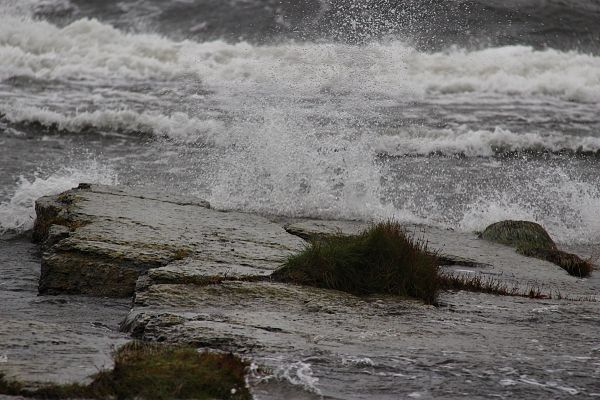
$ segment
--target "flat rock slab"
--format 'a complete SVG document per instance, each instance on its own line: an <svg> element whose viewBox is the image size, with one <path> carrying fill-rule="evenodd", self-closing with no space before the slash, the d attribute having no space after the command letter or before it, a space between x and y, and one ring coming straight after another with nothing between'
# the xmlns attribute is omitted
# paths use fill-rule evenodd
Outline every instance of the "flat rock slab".
<svg viewBox="0 0 600 400"><path fill-rule="evenodd" d="M346 236L359 234L369 228L370 224L364 222L356 221L319 220L306 220L285 225L286 231L297 236L301 237L306 240L322 237L340 235Z"/></svg>
<svg viewBox="0 0 600 400"><path fill-rule="evenodd" d="M45 243L39 291L49 293L79 293L116 296L133 295L133 307L120 328L134 337L152 341L189 343L196 346L241 353L265 368L250 375L251 383L262 399L297 398L371 399L422 398L525 398L558 397L595 394L600 370L588 367L600 364L600 354L597 327L600 323L600 304L592 298L599 281L594 275L589 280L574 278L553 264L521 256L508 247L480 240L472 234L421 226L407 226L407 232L428 242L430 248L443 254L455 273L485 273L498 279L560 290L565 295L588 296L578 301L506 297L464 292L442 292L439 307L427 306L417 301L388 296L356 297L346 293L273 282L268 277L289 255L303 248L314 235L357 234L369 224L344 221L303 221L285 226L255 215L212 210L206 202L103 186L85 185L61 195L39 199L36 236ZM302 396L287 392L266 385L281 381L303 389Z"/></svg>
<svg viewBox="0 0 600 400"><path fill-rule="evenodd" d="M405 398L419 395L426 398L454 397L484 398L492 396L527 398L569 396L574 393L592 393L600 374L598 369L585 367L600 362L596 328L600 320L600 305L593 302L573 302L506 297L464 292L443 294L441 307L427 306L415 301L386 296L360 298L341 292L268 282L229 282L205 285L173 284L153 284L136 293L134 307L123 327L135 337L147 340L189 343L193 345L242 353L260 365L268 368L268 377L291 382L315 394L334 399ZM272 389L267 389L260 398L276 399Z"/></svg>
<svg viewBox="0 0 600 400"><path fill-rule="evenodd" d="M196 199L178 198L158 193L97 185L84 185L60 195L41 198L36 203L37 218L34 236L47 244L43 259L39 291L43 293L55 294L64 293L123 297L132 295L138 276L151 269L166 266L175 261L187 260L204 269L218 265L225 275L228 271L241 271L250 268L254 275L259 270L270 271L278 267L288 255L305 245L301 239L285 232L282 227L260 216L235 212L224 212L210 209L208 203Z"/></svg>

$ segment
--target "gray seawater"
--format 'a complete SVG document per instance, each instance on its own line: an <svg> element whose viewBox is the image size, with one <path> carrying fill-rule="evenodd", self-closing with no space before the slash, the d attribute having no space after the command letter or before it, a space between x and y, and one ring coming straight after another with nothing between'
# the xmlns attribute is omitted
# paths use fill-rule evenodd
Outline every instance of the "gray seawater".
<svg viewBox="0 0 600 400"><path fill-rule="evenodd" d="M233 1L88 1L0 0L0 263L4 303L2 320L35 311L35 321L57 319L57 328L100 339L104 325L114 330L125 306L115 303L112 314L99 315L98 328L64 325L65 306L74 314L81 304L99 311L103 303L88 298L55 303L34 297L38 251L26 238L34 219L33 202L37 197L68 189L82 181L158 187L168 191L204 197L217 207L293 217L316 217L373 220L388 218L472 232L500 219L529 219L542 223L562 246L585 256L598 256L600 237L600 105L599 7L596 1L560 2L475 2ZM538 388L518 395L535 399L547 391L559 397L564 391ZM115 343L123 339L113 332Z"/></svg>

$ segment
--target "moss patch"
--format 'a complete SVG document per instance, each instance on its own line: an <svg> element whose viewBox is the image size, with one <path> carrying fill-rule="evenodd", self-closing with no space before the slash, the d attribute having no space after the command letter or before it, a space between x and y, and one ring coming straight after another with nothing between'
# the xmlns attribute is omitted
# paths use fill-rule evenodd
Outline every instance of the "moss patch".
<svg viewBox="0 0 600 400"><path fill-rule="evenodd" d="M554 242L544 228L540 225L536 223L528 221L516 221L508 220L495 223L487 227L483 233L481 233L481 238L488 240L515 247L518 253L526 256L533 257L554 263L564 269L571 275L581 277L586 277L590 275L593 268L590 261L582 259L576 255L558 250Z"/></svg>
<svg viewBox="0 0 600 400"><path fill-rule="evenodd" d="M521 249L535 248L556 249L555 243L543 227L536 223L528 221L518 221L508 220L495 223L487 227L481 234L481 238L491 241L507 245Z"/></svg>
<svg viewBox="0 0 600 400"><path fill-rule="evenodd" d="M18 382L7 380L4 374L0 372L0 394L11 396L18 396L23 389L23 385Z"/></svg>
<svg viewBox="0 0 600 400"><path fill-rule="evenodd" d="M177 398L182 399L250 399L251 395L245 385L245 372L247 364L232 354L199 353L192 347L140 342L132 342L118 349L114 356L115 365L113 370L101 372L93 376L93 381L88 385L71 384L65 385L49 385L34 389L28 389L18 382L9 381L0 374L0 394L50 399L84 398L99 399L130 399L139 398L157 400Z"/></svg>
<svg viewBox="0 0 600 400"><path fill-rule="evenodd" d="M188 257L192 254L192 251L188 249L184 248L178 248L174 250L172 254L173 260L182 260Z"/></svg>
<svg viewBox="0 0 600 400"><path fill-rule="evenodd" d="M435 302L439 286L437 258L428 252L425 244L407 237L401 226L395 222L383 222L375 225L361 234L354 236L328 236L318 240L312 240L307 248L298 254L290 257L282 267L274 272L271 276L275 280L344 291L360 295L384 293L416 298L430 304Z"/></svg>

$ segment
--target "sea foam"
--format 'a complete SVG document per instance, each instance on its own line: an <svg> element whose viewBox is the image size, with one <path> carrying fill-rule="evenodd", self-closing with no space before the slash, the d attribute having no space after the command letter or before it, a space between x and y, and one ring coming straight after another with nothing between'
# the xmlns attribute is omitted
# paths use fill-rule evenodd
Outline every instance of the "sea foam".
<svg viewBox="0 0 600 400"><path fill-rule="evenodd" d="M7 233L20 233L32 228L35 218L34 204L37 199L43 196L56 194L77 186L81 182L109 184L117 184L117 175L110 167L104 166L94 161L90 161L77 166L63 167L54 173L47 176L36 176L32 178L20 177L15 189L9 200L0 203L0 235Z"/></svg>
<svg viewBox="0 0 600 400"><path fill-rule="evenodd" d="M95 19L81 19L61 28L44 21L32 20L28 18L3 15L0 19L0 79L21 75L58 79L95 79L113 82L121 80L179 76L183 74L194 74L211 89L235 91L253 90L280 94L293 89L298 94L314 95L329 90L340 93L369 94L375 93L390 96L472 92L505 94L513 96L544 95L575 101L592 102L600 100L600 57L573 51L565 52L552 49L538 50L525 46L512 46L474 50L455 48L433 53L420 51L400 40L356 46L337 43L304 43L294 42L270 45L254 45L246 42L232 43L221 41L200 42L171 40L155 34L123 32Z"/></svg>

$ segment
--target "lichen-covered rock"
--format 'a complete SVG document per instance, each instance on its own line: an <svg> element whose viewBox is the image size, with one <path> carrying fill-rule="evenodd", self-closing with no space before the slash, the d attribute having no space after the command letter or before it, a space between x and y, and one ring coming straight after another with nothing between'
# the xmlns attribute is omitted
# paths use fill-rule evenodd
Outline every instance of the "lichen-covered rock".
<svg viewBox="0 0 600 400"><path fill-rule="evenodd" d="M259 216L235 212L224 212L211 209L206 201L124 188L85 184L59 195L41 198L36 204L37 218L34 231L34 239L45 244L39 288L40 293L47 294L67 293L117 297L132 296L137 278L148 270L166 266L173 262L186 260L202 271L217 270L216 276L227 277L228 273L238 276L249 271L254 275L261 271L266 274L277 268L286 257L303 246L303 240L285 232L281 226ZM170 275L182 276L175 270L163 272L163 280L168 280ZM192 276L194 268L188 268L185 273Z"/></svg>
<svg viewBox="0 0 600 400"><path fill-rule="evenodd" d="M52 227L57 232L58 227L63 227L63 233L66 229L68 231L84 225L89 221L83 216L75 216L70 212L71 206L75 200L74 190L71 193L67 192L57 196L44 196L35 201L36 219L34 223L32 238L33 237L34 242L43 243L47 241ZM51 237L51 242L55 239Z"/></svg>
<svg viewBox="0 0 600 400"><path fill-rule="evenodd" d="M481 234L481 238L491 241L511 246L522 250L530 248L556 249L555 243L543 227L536 223L528 221L523 221L508 220L495 223L487 227Z"/></svg>

